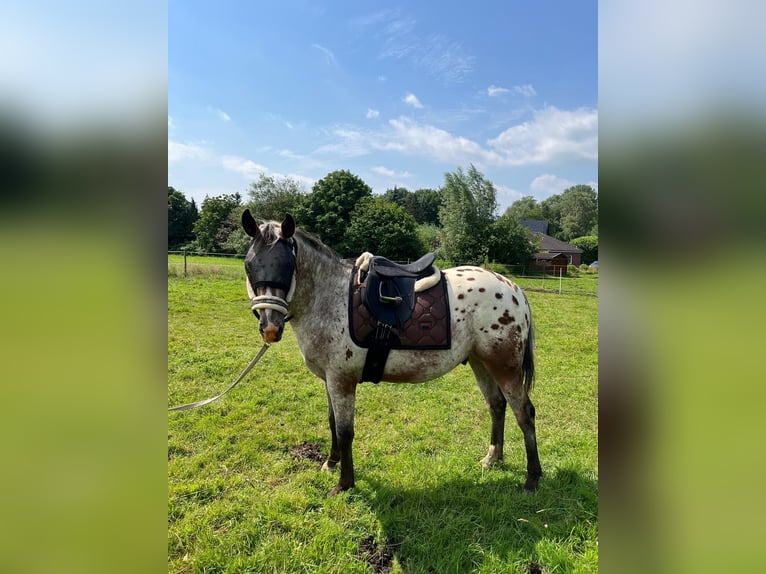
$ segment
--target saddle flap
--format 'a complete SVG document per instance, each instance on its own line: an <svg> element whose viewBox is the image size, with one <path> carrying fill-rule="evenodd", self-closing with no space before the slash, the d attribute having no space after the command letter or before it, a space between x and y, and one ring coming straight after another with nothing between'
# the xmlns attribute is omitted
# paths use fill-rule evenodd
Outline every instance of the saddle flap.
<svg viewBox="0 0 766 574"><path fill-rule="evenodd" d="M369 274L362 288L363 292L363 301L374 317L381 323L400 326L411 316L414 306L414 285L417 279L408 277L401 277L388 279L375 275Z"/></svg>

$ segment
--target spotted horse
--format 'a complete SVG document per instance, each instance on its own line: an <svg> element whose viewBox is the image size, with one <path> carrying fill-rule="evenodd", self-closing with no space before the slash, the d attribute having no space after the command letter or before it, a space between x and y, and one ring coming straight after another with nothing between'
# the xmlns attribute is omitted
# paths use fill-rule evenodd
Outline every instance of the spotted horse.
<svg viewBox="0 0 766 574"><path fill-rule="evenodd" d="M286 320L290 320L305 363L312 373L324 381L328 403L331 450L321 470L334 470L340 463L340 477L330 496L354 487L355 477L352 450L356 389L362 378L367 350L358 346L350 336L348 320L348 291L353 268L315 236L297 228L294 218L288 214L282 222L270 221L259 224L247 209L242 216L243 229L252 238L245 261L248 291L252 308L259 320L259 330L266 344L276 343L281 339ZM481 464L486 468L503 459L505 409L508 402L523 433L527 459L526 493L535 492L542 474L536 441L535 410L529 396L534 380L534 330L529 303L521 289L502 275L478 267L462 266L443 270L450 309L450 348L434 350L391 350L381 378L392 383L423 382L442 376L467 360L488 406L491 418L490 447Z"/></svg>

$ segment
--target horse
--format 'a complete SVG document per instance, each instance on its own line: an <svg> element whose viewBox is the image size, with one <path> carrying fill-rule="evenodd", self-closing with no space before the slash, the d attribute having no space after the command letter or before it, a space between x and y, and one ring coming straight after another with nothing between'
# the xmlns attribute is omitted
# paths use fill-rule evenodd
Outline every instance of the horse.
<svg viewBox="0 0 766 574"><path fill-rule="evenodd" d="M324 382L327 397L331 443L330 452L322 467L322 471L333 471L340 464L339 480L328 496L333 496L356 486L352 447L354 436L355 391L361 380L367 350L356 345L349 334L349 283L353 267L315 236L298 228L293 217L288 213L282 222L270 221L258 224L248 209L242 214L242 226L251 239L245 262L248 294L259 323L259 331L266 345L280 341L286 321L290 320L306 367ZM451 346L442 350L391 350L381 380L395 383L428 381L450 372L460 364L468 362L487 404L491 420L490 447L481 464L486 469L503 459L505 407L509 403L524 437L527 461L527 474L524 490L528 495L536 491L542 472L538 455L535 424L535 409L529 397L534 381L534 330L530 306L522 290L514 283L501 275L479 267L462 266L443 270L451 313Z"/></svg>

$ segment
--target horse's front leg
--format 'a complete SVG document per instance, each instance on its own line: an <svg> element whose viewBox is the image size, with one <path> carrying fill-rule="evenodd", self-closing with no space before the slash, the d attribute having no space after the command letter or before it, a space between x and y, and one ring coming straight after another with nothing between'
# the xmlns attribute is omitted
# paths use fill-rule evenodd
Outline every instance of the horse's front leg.
<svg viewBox="0 0 766 574"><path fill-rule="evenodd" d="M324 463L321 469L323 471L334 471L337 465L340 461L340 450L339 450L334 411L329 389L326 381L325 380L326 395L327 393L328 413L329 425L331 433L331 449L328 458Z"/></svg>
<svg viewBox="0 0 766 574"><path fill-rule="evenodd" d="M339 454L341 467L339 482L330 493L330 496L335 496L340 492L351 488L355 485L352 446L354 435L354 419L356 382L352 380L347 380L328 377L326 386L330 407L330 418L331 430L334 426L333 444L330 456L326 464L331 469L333 465L331 461Z"/></svg>

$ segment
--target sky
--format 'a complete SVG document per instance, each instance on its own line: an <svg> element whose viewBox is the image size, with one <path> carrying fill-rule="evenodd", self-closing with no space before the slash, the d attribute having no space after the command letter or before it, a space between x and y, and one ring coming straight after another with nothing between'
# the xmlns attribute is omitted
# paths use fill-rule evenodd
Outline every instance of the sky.
<svg viewBox="0 0 766 574"><path fill-rule="evenodd" d="M398 3L359 1L206 2L170 0L168 7L168 183L200 204L205 196L239 192L243 195L260 174L297 179L309 192L312 184L334 170L347 169L364 180L378 194L396 186L413 190L442 187L445 173L474 165L497 187L498 213L526 194L542 200L575 184L598 185L598 41L597 2L493 0L472 3L450 1Z"/></svg>

